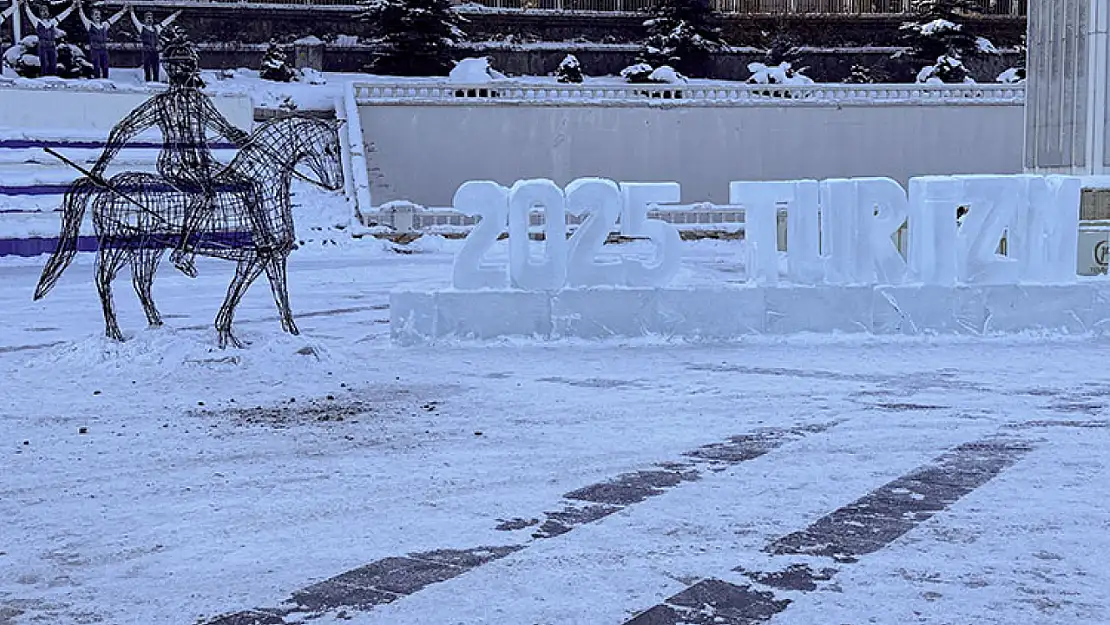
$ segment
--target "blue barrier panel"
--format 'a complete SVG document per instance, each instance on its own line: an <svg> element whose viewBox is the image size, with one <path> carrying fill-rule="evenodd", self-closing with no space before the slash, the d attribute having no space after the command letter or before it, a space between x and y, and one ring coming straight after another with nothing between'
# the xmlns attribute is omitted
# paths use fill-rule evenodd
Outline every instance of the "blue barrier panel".
<svg viewBox="0 0 1110 625"><path fill-rule="evenodd" d="M25 139L0 139L0 149L9 149L50 148L99 149L103 148L106 142L102 140L90 140L86 141L78 140L47 140ZM127 149L161 149L164 145L160 142L138 142L126 144ZM210 149L236 149L235 144L219 142L207 144Z"/></svg>
<svg viewBox="0 0 1110 625"><path fill-rule="evenodd" d="M54 185L11 186L0 185L0 195L16 196L25 195L31 196L52 195L62 195L67 191L70 186L69 184L58 184Z"/></svg>
<svg viewBox="0 0 1110 625"><path fill-rule="evenodd" d="M0 195L22 196L63 195L72 184L43 184L39 185L14 186L0 185ZM176 192L180 190L188 192L200 192L200 187L192 189L185 188L179 189L167 184L156 186L144 185L140 187L133 185L122 185L115 188L125 193L133 193L138 191L159 192ZM227 184L214 186L215 192L232 192L245 190L249 187L244 184Z"/></svg>
<svg viewBox="0 0 1110 625"><path fill-rule="evenodd" d="M29 237L27 238L0 238L0 257L7 256L30 257L53 253L59 245L59 239L55 237ZM233 249L252 247L253 241L250 232L217 232L194 235L192 247L202 251L206 248ZM113 237L105 243L107 247L115 249L161 249L176 248L181 236L173 235L137 236ZM94 236L80 236L77 240L77 252L93 252L99 249L98 238Z"/></svg>

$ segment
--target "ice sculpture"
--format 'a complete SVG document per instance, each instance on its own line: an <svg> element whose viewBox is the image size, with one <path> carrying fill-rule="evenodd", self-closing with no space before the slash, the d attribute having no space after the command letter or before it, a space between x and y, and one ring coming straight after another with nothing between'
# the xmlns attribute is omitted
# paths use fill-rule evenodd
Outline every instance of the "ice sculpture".
<svg viewBox="0 0 1110 625"><path fill-rule="evenodd" d="M646 218L651 204L672 203L680 201L682 187L676 182L661 182L657 183L620 183L623 200L622 223L621 233L627 236L646 238L652 243L655 251L653 260L646 261L636 258L625 258L623 262L625 273L625 283L630 286L644 287L663 286L670 282L680 269L681 255L681 238L676 228L670 224L661 220Z"/></svg>
<svg viewBox="0 0 1110 625"><path fill-rule="evenodd" d="M910 179L907 256L909 269L914 279L925 284L946 286L955 285L957 278L957 210L962 199L963 184L960 180L950 177L931 176Z"/></svg>
<svg viewBox="0 0 1110 625"><path fill-rule="evenodd" d="M857 201L862 205L865 212L873 213L870 228L865 234L869 239L876 281L882 284L901 284L906 278L907 266L894 241L894 237L906 222L908 215L908 199L905 189L895 180L888 178L857 178Z"/></svg>
<svg viewBox="0 0 1110 625"><path fill-rule="evenodd" d="M1004 256L998 253L1000 244L1006 232L1015 230L1017 211L1027 185L1017 176L966 176L959 179L963 185L961 206L967 207L967 213L959 226L957 238L957 252L958 282L970 284L1013 284L1019 282L1021 269L1018 259L1012 255ZM1023 250L1015 249L1014 253L1022 254Z"/></svg>
<svg viewBox="0 0 1110 625"><path fill-rule="evenodd" d="M489 288L505 288L508 284L508 274L503 264L483 263L483 257L505 230L507 223L509 189L493 181L468 181L459 187L453 198L453 208L463 214L480 218L465 241L455 260L453 268L453 286L457 289L467 290Z"/></svg>
<svg viewBox="0 0 1110 625"><path fill-rule="evenodd" d="M793 195L788 206L787 221L788 276L791 281L801 284L818 284L824 282L825 276L824 259L821 254L820 227L819 182L811 180L804 180L794 183Z"/></svg>
<svg viewBox="0 0 1110 625"><path fill-rule="evenodd" d="M566 273L568 286L620 285L626 283L624 263L620 259L605 261L598 260L598 256L621 214L622 202L621 190L614 181L596 178L582 178L569 183L565 190L565 205L567 213L587 216L569 240Z"/></svg>
<svg viewBox="0 0 1110 625"><path fill-rule="evenodd" d="M547 179L520 180L513 185L509 195L509 214L510 276L513 286L527 290L551 290L561 288L566 280L567 259L566 222L563 191L552 181ZM542 208L544 216L544 231L543 260L537 261L532 258L529 233L530 215L535 208Z"/></svg>
<svg viewBox="0 0 1110 625"><path fill-rule="evenodd" d="M750 280L765 284L776 284L779 280L777 221L778 208L780 204L788 204L794 201L796 182L730 182L730 204L744 206L745 224L745 240L750 248L748 274Z"/></svg>

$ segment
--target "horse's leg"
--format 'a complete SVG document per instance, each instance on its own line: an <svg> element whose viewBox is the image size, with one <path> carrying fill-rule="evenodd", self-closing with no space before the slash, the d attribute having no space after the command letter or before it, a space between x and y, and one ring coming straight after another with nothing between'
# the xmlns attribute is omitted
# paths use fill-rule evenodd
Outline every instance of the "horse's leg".
<svg viewBox="0 0 1110 625"><path fill-rule="evenodd" d="M163 325L163 321L153 299L151 290L155 274L160 261L165 251L160 247L148 246L132 254L131 262L132 268L132 279L133 285L143 307L150 326L155 327Z"/></svg>
<svg viewBox="0 0 1110 625"><path fill-rule="evenodd" d="M234 337L231 331L232 322L235 310L243 295L262 270L262 263L254 256L239 261L236 270L236 274L228 288L226 296L216 318L215 325L218 335L219 347L223 350L229 343L235 347L242 348L242 343Z"/></svg>
<svg viewBox="0 0 1110 625"><path fill-rule="evenodd" d="M101 300L105 324L105 332L108 337L118 341L124 341L115 314L111 289L111 283L120 268L127 258L128 250L122 249L118 242L111 237L104 237L100 239L96 262L96 279L98 291Z"/></svg>
<svg viewBox="0 0 1110 625"><path fill-rule="evenodd" d="M294 322L288 296L286 266L287 254L278 254L270 256L264 260L264 267L270 282L272 294L276 303L281 321L283 330L294 335L298 335L299 331Z"/></svg>

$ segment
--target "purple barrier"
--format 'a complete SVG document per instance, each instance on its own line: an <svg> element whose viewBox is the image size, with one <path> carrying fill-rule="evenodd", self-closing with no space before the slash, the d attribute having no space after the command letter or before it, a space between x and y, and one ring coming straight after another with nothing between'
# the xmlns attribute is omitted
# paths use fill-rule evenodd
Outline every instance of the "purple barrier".
<svg viewBox="0 0 1110 625"><path fill-rule="evenodd" d="M62 195L69 190L71 184L62 184L58 185L44 185L10 186L0 185L0 195L15 196L25 195L30 196L55 195ZM126 193L140 191L176 193L179 189L166 184L158 186L145 185L141 187L123 185L115 188ZM214 190L218 192L224 191L233 192L245 190L246 186L239 184L215 185ZM196 191L199 189L191 189L181 188L185 191Z"/></svg>
<svg viewBox="0 0 1110 625"><path fill-rule="evenodd" d="M53 253L59 245L59 239L55 237L29 237L27 238L0 238L0 257L9 256L31 257ZM251 234L247 232L228 232L226 233L201 233L194 238L193 246L202 252L205 248L212 249L239 249L253 246ZM172 235L156 236L136 236L111 238L105 242L105 247L117 249L167 249L176 247L180 240L179 236ZM99 250L98 239L94 236L82 236L77 238L77 252L92 252Z"/></svg>
<svg viewBox="0 0 1110 625"><path fill-rule="evenodd" d="M9 186L0 185L0 195L16 196L23 195L35 196L48 195L63 195L69 188L70 184L59 184L56 185Z"/></svg>
<svg viewBox="0 0 1110 625"><path fill-rule="evenodd" d="M104 147L106 141L56 140L12 139L0 139L0 149L54 148L99 149ZM128 149L162 149L162 142L136 142L127 144ZM209 149L236 149L233 143L208 143Z"/></svg>

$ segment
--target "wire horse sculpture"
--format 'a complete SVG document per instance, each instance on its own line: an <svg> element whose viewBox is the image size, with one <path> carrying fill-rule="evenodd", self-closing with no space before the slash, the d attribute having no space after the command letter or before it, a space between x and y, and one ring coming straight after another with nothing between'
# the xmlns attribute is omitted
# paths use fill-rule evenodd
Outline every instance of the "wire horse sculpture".
<svg viewBox="0 0 1110 625"><path fill-rule="evenodd" d="M295 167L303 161L320 186L333 191L342 188L343 177L336 123L317 119L293 117L269 121L258 128L230 164L214 178L213 206L190 245L197 254L238 262L236 272L215 321L220 347L243 345L230 331L235 309L246 290L262 272L266 272L284 331L298 335L289 302L286 278L286 261L296 241L289 193ZM78 179L65 195L62 230L58 246L45 267L35 293L35 300L47 295L75 256L81 220L91 202L94 228L98 241L95 275L108 337L123 341L114 310L111 283L124 264L130 262L133 284L151 326L163 325L150 291L157 268L166 250L180 245L187 208L193 200L194 190L178 189L156 174L126 172L113 176L103 187L90 177Z"/></svg>
<svg viewBox="0 0 1110 625"><path fill-rule="evenodd" d="M152 327L163 323L151 295L153 279L165 249L175 249L171 257L180 270L193 277L192 255L199 254L238 262L237 269L215 321L220 347L243 345L230 331L235 309L249 285L265 271L285 332L298 334L289 303L286 276L286 259L293 249L295 236L290 199L291 180L295 176L333 191L343 187L343 178L337 122L292 116L266 122L249 135L229 123L202 92L196 49L183 32L175 29L167 42L164 63L171 87L138 107L113 129L101 157L90 172L54 151L50 152L86 175L73 183L64 197L62 229L58 246L45 267L33 297L40 299L52 289L75 256L82 218L90 205L98 247L95 272L108 337L123 341L114 310L111 283L124 264L130 262L133 284ZM158 174L125 172L106 180L101 176L111 160L127 142L145 130L157 127L163 135L163 147L157 161ZM241 147L230 164L223 168L212 156L205 132L211 128ZM295 171L303 162L316 178Z"/></svg>

